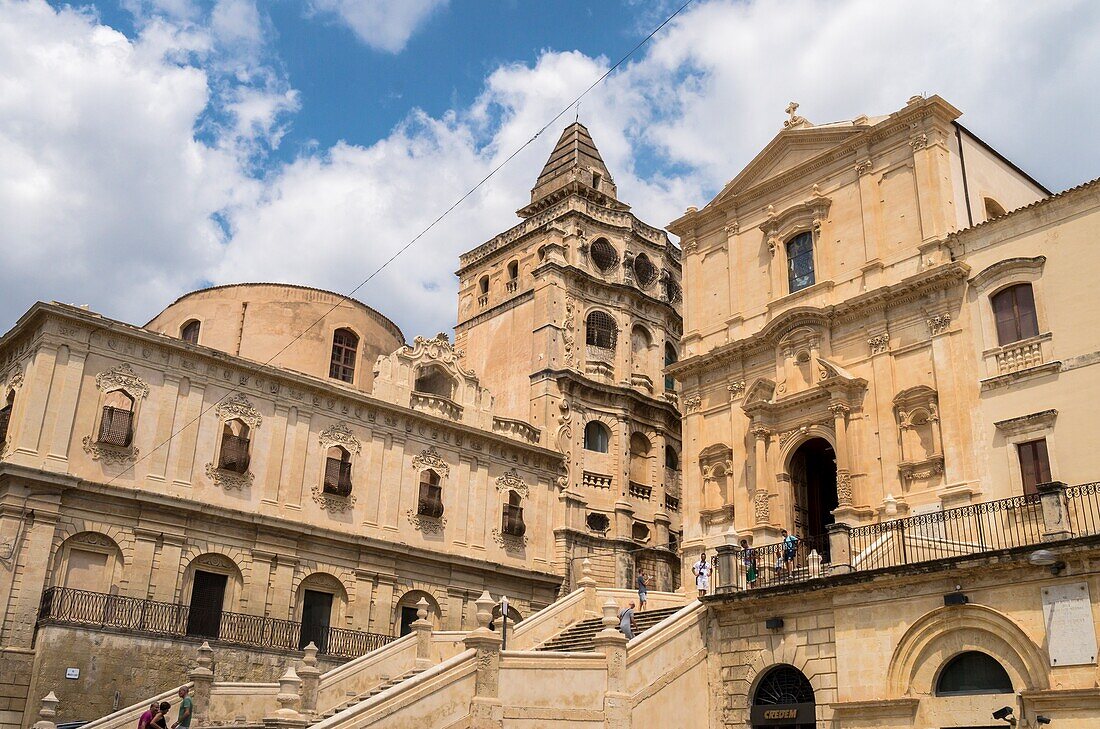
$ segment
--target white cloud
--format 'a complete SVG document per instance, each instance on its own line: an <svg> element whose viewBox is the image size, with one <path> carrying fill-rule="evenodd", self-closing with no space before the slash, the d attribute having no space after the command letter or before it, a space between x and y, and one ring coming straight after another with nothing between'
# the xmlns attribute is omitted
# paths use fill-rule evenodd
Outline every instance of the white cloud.
<svg viewBox="0 0 1100 729"><path fill-rule="evenodd" d="M348 291L521 144L609 66L609 60L572 52L546 52L534 64L503 65L490 73L477 100L435 119L415 110L391 134L369 146L340 144L279 165L265 159L265 150L277 144L299 99L271 56L268 24L252 0L223 0L205 16L180 0L169 11L146 8L140 37L133 42L73 10L0 0L0 235L0 311L12 322L35 297L87 302L106 314L141 321L182 292L206 281L276 280ZM1100 174L1100 148L1090 142L1099 104L1094 69L1100 67L1100 5L1081 1L1046 5L929 1L918 9L868 1L721 2L698 4L668 28L636 59L586 98L580 111L617 182L621 196L646 221L661 226L690 204L701 205L779 131L788 100L801 101L800 113L818 122L893 111L915 92L939 93L966 112L962 122L1051 187L1063 188ZM409 336L454 325L457 255L511 226L570 111L433 231L357 294L397 321Z"/></svg>
<svg viewBox="0 0 1100 729"><path fill-rule="evenodd" d="M373 48L391 53L400 52L413 34L430 16L432 12L446 4L448 0L310 0L310 9L320 15L333 16L346 25L365 43Z"/></svg>

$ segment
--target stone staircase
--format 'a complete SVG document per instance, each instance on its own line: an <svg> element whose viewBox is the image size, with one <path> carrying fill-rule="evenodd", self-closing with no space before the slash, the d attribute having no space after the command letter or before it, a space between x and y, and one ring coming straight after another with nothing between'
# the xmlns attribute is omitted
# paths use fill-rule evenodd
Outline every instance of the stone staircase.
<svg viewBox="0 0 1100 729"><path fill-rule="evenodd" d="M313 724L325 719L329 718L398 684L423 672L425 668L415 668L392 678L360 694L350 697L343 702L327 710L309 723Z"/></svg>
<svg viewBox="0 0 1100 729"><path fill-rule="evenodd" d="M601 618L589 618L576 623L542 645L536 649L542 651L581 652L594 651L594 637L603 627ZM678 612L681 608L677 607L648 610L642 612L635 612L636 636L641 634L666 618Z"/></svg>

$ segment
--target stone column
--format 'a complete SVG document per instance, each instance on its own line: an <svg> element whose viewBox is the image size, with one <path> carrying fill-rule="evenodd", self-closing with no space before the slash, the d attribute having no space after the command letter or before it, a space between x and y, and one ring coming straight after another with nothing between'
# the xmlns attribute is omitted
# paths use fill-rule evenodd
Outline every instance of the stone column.
<svg viewBox="0 0 1100 729"><path fill-rule="evenodd" d="M1042 538L1044 542L1066 539L1073 536L1069 519L1068 505L1065 493L1067 486L1064 482L1055 481L1037 485L1041 506L1043 521L1043 531Z"/></svg>
<svg viewBox="0 0 1100 729"><path fill-rule="evenodd" d="M850 539L850 527L843 523L835 523L827 526L827 530L829 542L830 559L829 574L844 574L852 571Z"/></svg>
<svg viewBox="0 0 1100 729"><path fill-rule="evenodd" d="M712 575L712 592L728 592L742 588L742 575L739 569L741 548L738 544L738 535L732 523L723 536L723 543L716 547L718 562L717 575Z"/></svg>
<svg viewBox="0 0 1100 729"><path fill-rule="evenodd" d="M464 640L465 648L476 650L476 659L475 694L471 701L469 729L503 729L503 707L499 697L499 680L501 636L488 628L495 602L485 590L475 603L477 607L476 615L479 627L471 632Z"/></svg>
<svg viewBox="0 0 1100 729"><path fill-rule="evenodd" d="M202 726L210 723L209 711L214 675L212 668L213 664L213 650L205 640L198 650L195 667L189 672L188 677L193 684L192 693L193 708L192 725L197 726Z"/></svg>
<svg viewBox="0 0 1100 729"><path fill-rule="evenodd" d="M42 699L39 714L40 719L33 725L33 729L56 729L56 725L54 721L57 713L56 708L60 701L52 690Z"/></svg>
<svg viewBox="0 0 1100 729"><path fill-rule="evenodd" d="M304 648L304 656L301 664L296 673L301 679L301 712L308 715L316 715L320 672L317 656L319 648L312 641Z"/></svg>
<svg viewBox="0 0 1100 729"><path fill-rule="evenodd" d="M767 453L767 439L770 434L769 429L757 425L752 428L751 432L755 439L754 482L753 504L754 514L754 525L758 527L770 526L771 517L770 512L770 476L768 472Z"/></svg>
<svg viewBox="0 0 1100 729"><path fill-rule="evenodd" d="M410 626L416 637L416 652L415 667L420 668L426 668L433 665L432 654L432 623L429 617L429 605L425 597L421 597L416 605L417 611L417 619Z"/></svg>
<svg viewBox="0 0 1100 729"><path fill-rule="evenodd" d="M841 403L835 403L828 407L834 418L834 428L836 436L837 483L838 507L850 507L853 503L847 433L847 419L849 412L848 406Z"/></svg>
<svg viewBox="0 0 1100 729"><path fill-rule="evenodd" d="M602 607L603 615L602 619L603 629L593 637L593 641L596 651L604 654L607 662L607 687L604 701L605 725L606 729L628 729L631 725L631 713L630 696L625 687L626 647L627 637L617 629L618 621L618 607L614 600L608 599Z"/></svg>

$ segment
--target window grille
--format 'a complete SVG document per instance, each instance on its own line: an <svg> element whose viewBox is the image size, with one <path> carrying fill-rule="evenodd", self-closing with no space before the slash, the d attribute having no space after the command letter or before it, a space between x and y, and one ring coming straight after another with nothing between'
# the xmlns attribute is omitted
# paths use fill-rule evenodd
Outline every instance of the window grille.
<svg viewBox="0 0 1100 729"><path fill-rule="evenodd" d="M425 471L421 478L417 514L434 518L440 518L444 512L444 507L442 501L442 489L439 483L439 476L432 471Z"/></svg>
<svg viewBox="0 0 1100 729"><path fill-rule="evenodd" d="M811 286L815 283L815 275L813 255L813 237L811 232L804 232L794 237L786 243L788 265L789 291L792 293Z"/></svg>
<svg viewBox="0 0 1100 729"><path fill-rule="evenodd" d="M518 537L522 537L525 533L526 528L523 519L523 507L511 504L503 504L501 532L505 534Z"/></svg>
<svg viewBox="0 0 1100 729"><path fill-rule="evenodd" d="M803 673L794 667L787 665L780 665L770 670L761 681L754 695L754 705L785 705L807 703L811 703L815 701L813 688Z"/></svg>
<svg viewBox="0 0 1100 729"><path fill-rule="evenodd" d="M352 491L351 476L351 462L346 459L327 457L324 481L324 492L341 496L348 496Z"/></svg>
<svg viewBox="0 0 1100 729"><path fill-rule="evenodd" d="M633 268L634 268L635 279L642 288L648 288L654 283L658 275L658 271L646 254L640 253L634 260Z"/></svg>
<svg viewBox="0 0 1100 729"><path fill-rule="evenodd" d="M600 311L593 311L588 316L586 322L586 344L595 347L611 350L615 349L617 341L617 328L614 318L606 312Z"/></svg>
<svg viewBox="0 0 1100 729"><path fill-rule="evenodd" d="M130 447L132 440L132 422L133 414L131 410L106 405L103 409L98 438L98 443L122 447Z"/></svg>
<svg viewBox="0 0 1100 729"><path fill-rule="evenodd" d="M991 300L997 327L998 341L1001 346L1039 335L1032 285L1028 284L1017 284L995 294Z"/></svg>
<svg viewBox="0 0 1100 729"><path fill-rule="evenodd" d="M586 520L586 524L589 529L596 532L606 532L610 527L610 518L603 514L592 512L587 515Z"/></svg>
<svg viewBox="0 0 1100 729"><path fill-rule="evenodd" d="M618 265L619 261L619 257L617 251L606 239L600 238L593 243L590 248L590 255L594 263L599 270L604 273L608 273Z"/></svg>
<svg viewBox="0 0 1100 729"><path fill-rule="evenodd" d="M347 329L337 329L333 335L332 353L330 367L330 377L339 380L350 383L354 382L354 374L357 350L359 339L355 333Z"/></svg>
<svg viewBox="0 0 1100 729"><path fill-rule="evenodd" d="M240 436L228 432L223 433L219 461L219 469L243 474L247 472L250 463L249 450L249 438L245 436Z"/></svg>
<svg viewBox="0 0 1100 729"><path fill-rule="evenodd" d="M680 286L670 278L664 282L666 300L672 304L679 303L682 299L682 291Z"/></svg>
<svg viewBox="0 0 1100 729"><path fill-rule="evenodd" d="M1005 694L1014 692L1011 680L1002 665L989 655L976 651L967 651L956 656L944 667L937 682L936 696L947 696L989 694Z"/></svg>

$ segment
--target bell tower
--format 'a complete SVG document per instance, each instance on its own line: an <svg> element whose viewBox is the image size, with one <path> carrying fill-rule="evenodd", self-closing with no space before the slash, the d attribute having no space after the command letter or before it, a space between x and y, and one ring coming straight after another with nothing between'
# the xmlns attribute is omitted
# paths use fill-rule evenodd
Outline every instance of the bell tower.
<svg viewBox="0 0 1100 729"><path fill-rule="evenodd" d="M461 256L456 349L494 395L497 411L512 419L528 421L540 429L541 444L565 454L568 470L559 481L559 510L554 515L560 562L571 590L580 574L580 560L588 555L600 584L631 588L637 569L649 573L653 590L675 589L678 584L680 520L680 419L675 382L663 375L664 366L677 360L681 331L681 254L663 231L639 220L619 198L615 182L584 124L574 123L565 128L531 190L530 202L518 211L521 222Z"/></svg>

